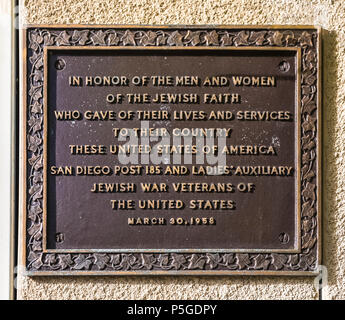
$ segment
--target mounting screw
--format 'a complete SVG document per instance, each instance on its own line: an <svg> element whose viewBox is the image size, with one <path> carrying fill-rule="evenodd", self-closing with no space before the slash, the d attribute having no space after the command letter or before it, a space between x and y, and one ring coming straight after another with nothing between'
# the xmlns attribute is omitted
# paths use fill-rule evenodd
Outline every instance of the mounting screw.
<svg viewBox="0 0 345 320"><path fill-rule="evenodd" d="M64 69L66 65L65 61L62 59L57 59L55 63L55 68L60 71Z"/></svg>
<svg viewBox="0 0 345 320"><path fill-rule="evenodd" d="M282 244L286 244L288 243L290 239L288 234L283 232L284 233L279 234L279 239Z"/></svg>
<svg viewBox="0 0 345 320"><path fill-rule="evenodd" d="M64 238L65 239L64 233L56 233L55 237L56 243L60 243L64 242Z"/></svg>
<svg viewBox="0 0 345 320"><path fill-rule="evenodd" d="M287 61L283 60L283 62L282 60L278 66L280 71L285 72L289 71L290 69L290 65Z"/></svg>

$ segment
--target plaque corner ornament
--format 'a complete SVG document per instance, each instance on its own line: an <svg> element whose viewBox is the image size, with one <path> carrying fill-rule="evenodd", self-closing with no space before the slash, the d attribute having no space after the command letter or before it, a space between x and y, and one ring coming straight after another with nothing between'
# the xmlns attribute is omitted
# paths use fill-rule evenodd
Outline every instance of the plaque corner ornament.
<svg viewBox="0 0 345 320"><path fill-rule="evenodd" d="M309 275L314 274L319 264L321 255L321 186L319 182L321 174L321 151L320 138L321 133L320 37L321 29L316 27L302 28L291 27L273 28L269 26L247 28L243 27L174 28L144 27L120 27L72 26L67 28L56 26L28 26L26 30L26 66L24 79L26 91L24 101L26 107L24 119L26 127L24 149L25 157L25 210L23 223L25 227L25 256L28 275L105 274L218 274ZM163 253L89 252L49 253L44 250L44 168L45 164L44 139L44 87L45 83L44 56L44 48L76 47L74 46L110 47L114 46L133 47L207 47L211 48L224 47L252 47L297 48L301 51L300 108L301 125L300 158L300 252L291 254L272 252L261 253L253 252L211 252L203 253L195 252L185 253L173 252Z"/></svg>

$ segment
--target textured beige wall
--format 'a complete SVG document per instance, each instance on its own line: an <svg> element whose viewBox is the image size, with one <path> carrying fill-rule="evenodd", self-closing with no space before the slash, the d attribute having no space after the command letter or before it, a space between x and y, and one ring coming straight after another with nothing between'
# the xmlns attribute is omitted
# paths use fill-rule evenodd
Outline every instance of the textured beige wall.
<svg viewBox="0 0 345 320"><path fill-rule="evenodd" d="M345 59L345 2L340 0L197 0L26 0L22 2L27 8L27 23L56 24L71 23L100 24L311 24L323 26L324 74L323 86L324 104L324 208L323 212L324 264L328 267L329 279L328 287L322 291L322 299L345 299L345 183L343 182L345 169L345 73L343 72ZM320 299L318 293L313 286L313 278L225 277L141 277L45 278L31 278L18 276L19 298L24 299Z"/></svg>

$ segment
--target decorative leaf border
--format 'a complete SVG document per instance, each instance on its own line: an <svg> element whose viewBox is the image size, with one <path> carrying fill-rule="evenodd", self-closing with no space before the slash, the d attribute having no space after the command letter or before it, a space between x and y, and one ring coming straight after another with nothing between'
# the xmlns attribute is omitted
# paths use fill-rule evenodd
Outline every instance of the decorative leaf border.
<svg viewBox="0 0 345 320"><path fill-rule="evenodd" d="M315 272L318 262L318 239L317 184L317 139L318 105L317 78L319 65L317 52L319 38L317 29L275 29L263 28L253 29L201 28L154 28L147 27L129 28L103 27L99 28L90 26L89 28L64 28L30 27L26 30L27 40L27 97L26 168L27 172L26 209L26 270L33 275L46 272L55 274L59 271L75 274L83 271L95 274L105 272L126 272L135 274L139 271L168 271L175 274L183 274L195 270L203 274L207 271L217 272L226 271L230 273L244 273L248 271L263 273ZM301 254L257 253L125 253L74 253L66 254L44 253L42 248L43 216L42 202L43 194L43 85L44 77L43 50L45 46L217 46L300 47L302 51L301 108L301 147L302 151L301 186Z"/></svg>

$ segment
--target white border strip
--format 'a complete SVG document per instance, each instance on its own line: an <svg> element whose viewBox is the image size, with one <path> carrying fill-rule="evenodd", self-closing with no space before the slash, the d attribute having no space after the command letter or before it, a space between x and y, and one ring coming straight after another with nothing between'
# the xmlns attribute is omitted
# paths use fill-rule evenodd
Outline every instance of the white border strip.
<svg viewBox="0 0 345 320"><path fill-rule="evenodd" d="M12 71L11 66L12 54L11 50L12 46L11 9L11 0L1 0L0 5L0 42L3 46L0 50L0 93L1 101L0 106L1 114L0 137L0 148L1 152L0 161L0 200L1 204L0 219L0 254L1 258L0 269L0 299L5 300L10 299L10 288L11 278L10 274L11 258L11 157L12 153L11 146L11 129L12 99L11 95L12 91L12 78L11 80Z"/></svg>

